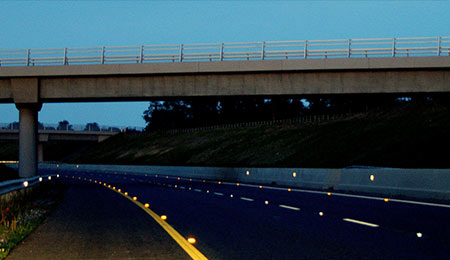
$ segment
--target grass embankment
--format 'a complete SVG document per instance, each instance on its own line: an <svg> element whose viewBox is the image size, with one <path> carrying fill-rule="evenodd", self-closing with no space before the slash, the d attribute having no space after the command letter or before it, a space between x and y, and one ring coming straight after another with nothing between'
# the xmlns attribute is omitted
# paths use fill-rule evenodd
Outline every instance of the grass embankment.
<svg viewBox="0 0 450 260"><path fill-rule="evenodd" d="M108 164L186 165L199 166L290 167L323 167L338 168L354 165L364 165L413 168L450 168L450 155L447 151L450 146L450 112L448 107L432 102L421 104L406 104L389 111L368 113L350 117L337 121L308 126L291 125L285 126L264 126L235 129L218 129L194 133L163 135L155 133L143 135L134 135L120 134L94 146L80 154L71 158L68 162L75 163Z"/></svg>
<svg viewBox="0 0 450 260"><path fill-rule="evenodd" d="M63 189L62 185L54 182L37 185L29 188L16 191L0 196L0 260L5 258L14 247L34 230L47 216L57 204L61 196Z"/></svg>

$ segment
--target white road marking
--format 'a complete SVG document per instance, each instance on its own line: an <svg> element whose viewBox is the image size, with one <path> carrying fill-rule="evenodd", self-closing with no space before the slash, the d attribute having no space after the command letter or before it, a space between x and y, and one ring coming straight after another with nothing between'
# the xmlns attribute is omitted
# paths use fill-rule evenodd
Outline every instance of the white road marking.
<svg viewBox="0 0 450 260"><path fill-rule="evenodd" d="M299 211L300 211L300 208L290 206L286 205L279 205L279 207L292 210Z"/></svg>
<svg viewBox="0 0 450 260"><path fill-rule="evenodd" d="M180 189L185 189L185 187L181 186L180 185Z"/></svg>
<svg viewBox="0 0 450 260"><path fill-rule="evenodd" d="M244 197L240 197L241 200L250 201L254 201L254 199Z"/></svg>
<svg viewBox="0 0 450 260"><path fill-rule="evenodd" d="M202 192L202 190L198 189L194 189L194 191L198 192Z"/></svg>
<svg viewBox="0 0 450 260"><path fill-rule="evenodd" d="M358 224L367 226L372 227L379 227L379 225L375 224L362 221L352 219L348 218L344 218L343 220L349 222Z"/></svg>
<svg viewBox="0 0 450 260"><path fill-rule="evenodd" d="M223 196L224 194L223 193L215 192L214 191L214 195Z"/></svg>

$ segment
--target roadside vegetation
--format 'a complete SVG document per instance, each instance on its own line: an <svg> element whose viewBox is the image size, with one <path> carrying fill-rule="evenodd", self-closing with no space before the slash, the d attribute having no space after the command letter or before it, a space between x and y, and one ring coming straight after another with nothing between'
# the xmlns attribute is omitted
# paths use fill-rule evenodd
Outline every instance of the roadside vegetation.
<svg viewBox="0 0 450 260"><path fill-rule="evenodd" d="M5 194L0 196L0 260L5 258L14 247L31 233L48 215L55 207L59 201L63 190L62 184L55 182L45 183L35 186Z"/></svg>
<svg viewBox="0 0 450 260"><path fill-rule="evenodd" d="M448 104L429 100L420 102L404 102L388 109L375 109L355 114L339 120L326 122L314 125L300 125L262 126L231 129L213 129L190 133L169 134L162 132L131 134L123 133L91 147L82 153L73 156L66 162L75 163L102 164L136 164L159 165L271 167L303 167L338 168L356 165L414 168L450 168L450 153L446 152L450 146L450 113Z"/></svg>

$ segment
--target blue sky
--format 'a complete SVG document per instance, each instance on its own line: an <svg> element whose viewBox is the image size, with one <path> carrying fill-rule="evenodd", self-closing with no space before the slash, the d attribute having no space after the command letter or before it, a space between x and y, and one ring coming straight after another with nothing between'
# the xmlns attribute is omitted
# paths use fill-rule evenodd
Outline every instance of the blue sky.
<svg viewBox="0 0 450 260"><path fill-rule="evenodd" d="M4 1L0 1L0 49L100 46L183 43L200 43L283 40L397 37L450 36L450 1L244 1L72 1ZM83 124L87 122L97 122L102 125L137 126L146 125L141 115L148 106L147 102L125 103L80 103L44 104L39 116L41 122L54 123L65 119L75 124ZM18 112L12 104L0 104L0 123L18 121Z"/></svg>

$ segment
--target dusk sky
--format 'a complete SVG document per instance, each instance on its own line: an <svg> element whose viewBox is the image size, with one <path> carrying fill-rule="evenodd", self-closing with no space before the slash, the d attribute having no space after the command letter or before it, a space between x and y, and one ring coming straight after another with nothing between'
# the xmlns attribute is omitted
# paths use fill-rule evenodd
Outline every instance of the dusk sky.
<svg viewBox="0 0 450 260"><path fill-rule="evenodd" d="M0 49L106 46L125 45L198 43L257 41L266 41L394 37L450 36L450 1L245 1L101 1L4 1L0 1ZM146 126L141 114L148 106L148 102L121 103L78 103L44 104L39 116L39 121L46 123L56 123L65 119L74 124L84 124L88 122L97 122L102 125L125 126ZM0 104L0 123L18 122L18 112L13 104Z"/></svg>

